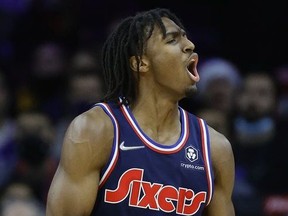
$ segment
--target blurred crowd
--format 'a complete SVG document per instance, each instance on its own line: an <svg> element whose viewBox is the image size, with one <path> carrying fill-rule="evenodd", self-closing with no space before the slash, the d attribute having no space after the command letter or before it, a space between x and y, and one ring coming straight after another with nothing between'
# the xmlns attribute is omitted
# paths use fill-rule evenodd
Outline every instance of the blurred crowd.
<svg viewBox="0 0 288 216"><path fill-rule="evenodd" d="M73 17L74 10L65 10L65 16L59 17L57 8L63 6L55 1L37 1L0 0L0 155L0 216L44 216L47 192L59 161L63 136L70 121L77 115L85 111L101 99L105 91L100 62L100 54L102 35L98 38L83 27L78 36L79 41L69 37L73 22L77 22ZM288 161L286 157L288 150L286 135L288 126L288 64L280 64L272 68L246 66L245 70L232 60L222 56L212 56L201 59L201 50L199 50L200 59L198 69L201 79L198 86L199 93L193 98L180 101L181 106L203 118L214 128L225 135L231 142L235 156L236 172L233 198L237 216L288 216ZM116 17L105 29L98 30L105 35L118 22ZM50 27L49 31L42 26L43 22ZM75 9L78 1L72 1ZM42 20L31 21L36 17ZM36 27L38 31L31 31Z"/></svg>

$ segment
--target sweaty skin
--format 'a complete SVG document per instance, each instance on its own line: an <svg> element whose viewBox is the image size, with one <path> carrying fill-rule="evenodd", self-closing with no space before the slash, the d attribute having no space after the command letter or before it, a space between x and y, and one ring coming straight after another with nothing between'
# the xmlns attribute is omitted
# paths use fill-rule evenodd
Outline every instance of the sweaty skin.
<svg viewBox="0 0 288 216"><path fill-rule="evenodd" d="M142 130L152 139L164 145L171 145L180 137L181 126L178 109L178 101L184 97L196 91L196 83L200 80L196 68L187 70L190 61L198 61L198 55L193 52L195 46L186 36L185 32L171 20L167 18L162 18L167 31L167 37L163 38L160 29L156 26L151 37L148 41L144 54L141 59L140 67L139 95L131 105L132 112ZM112 122L100 107L91 109L75 118L71 123L65 135L60 163L51 185L48 196L46 216L89 216L94 205L97 195L100 171L107 161L110 153L114 135ZM230 142L221 134L209 126L213 172L215 176L215 190L211 201L205 210L204 216L235 216L234 207L231 199L234 182L234 159ZM137 64L135 58L131 57L130 62L132 70L136 72Z"/></svg>

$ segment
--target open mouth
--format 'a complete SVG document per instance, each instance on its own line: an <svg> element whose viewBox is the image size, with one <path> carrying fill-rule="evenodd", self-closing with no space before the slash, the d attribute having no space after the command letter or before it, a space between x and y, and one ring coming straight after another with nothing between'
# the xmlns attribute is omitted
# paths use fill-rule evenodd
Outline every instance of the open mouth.
<svg viewBox="0 0 288 216"><path fill-rule="evenodd" d="M189 73L190 78L194 81L197 82L201 79L200 78L197 70L198 56L196 53L193 53L189 60L188 64L187 69Z"/></svg>

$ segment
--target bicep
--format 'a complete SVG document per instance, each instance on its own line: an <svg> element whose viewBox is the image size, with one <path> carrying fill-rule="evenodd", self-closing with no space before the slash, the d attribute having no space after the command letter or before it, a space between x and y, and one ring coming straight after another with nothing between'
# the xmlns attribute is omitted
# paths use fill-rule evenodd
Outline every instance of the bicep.
<svg viewBox="0 0 288 216"><path fill-rule="evenodd" d="M235 215L234 211L234 207L232 201L232 196L234 184L234 177L235 173L234 162L234 158L230 142L221 134L220 138L214 139L217 140L213 144L211 152L212 152L212 160L214 173L215 177L214 184L214 192L213 197L211 201L206 210L206 215L213 216L231 216Z"/></svg>
<svg viewBox="0 0 288 216"><path fill-rule="evenodd" d="M110 151L110 145L113 135L104 131L111 131L111 124L103 124L104 118L96 118L90 113L75 119L70 125L65 135L63 143L61 157L59 165L51 184L48 195L47 206L47 216L65 216L69 215L80 216L90 215L96 199L98 190L100 171L103 166L106 162ZM94 123L98 121L98 125Z"/></svg>
<svg viewBox="0 0 288 216"><path fill-rule="evenodd" d="M91 173L85 176L79 176L77 179L72 177L63 166L59 165L53 180L48 194L47 207L47 216L55 216L74 215L76 216L89 215L93 207L95 200L97 192L97 184L99 177L98 172Z"/></svg>

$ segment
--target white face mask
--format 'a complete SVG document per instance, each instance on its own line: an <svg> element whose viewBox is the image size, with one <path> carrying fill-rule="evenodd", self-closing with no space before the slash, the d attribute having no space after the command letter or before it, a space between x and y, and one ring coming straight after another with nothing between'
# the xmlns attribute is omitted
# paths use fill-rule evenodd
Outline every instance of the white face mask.
<svg viewBox="0 0 288 216"><path fill-rule="evenodd" d="M257 144L264 143L270 140L273 136L274 135L275 123L272 118L270 118L266 117L253 122L249 122L245 119L240 117L235 120L234 125L236 137L239 142L244 144L245 143L249 145L250 144Z"/></svg>

